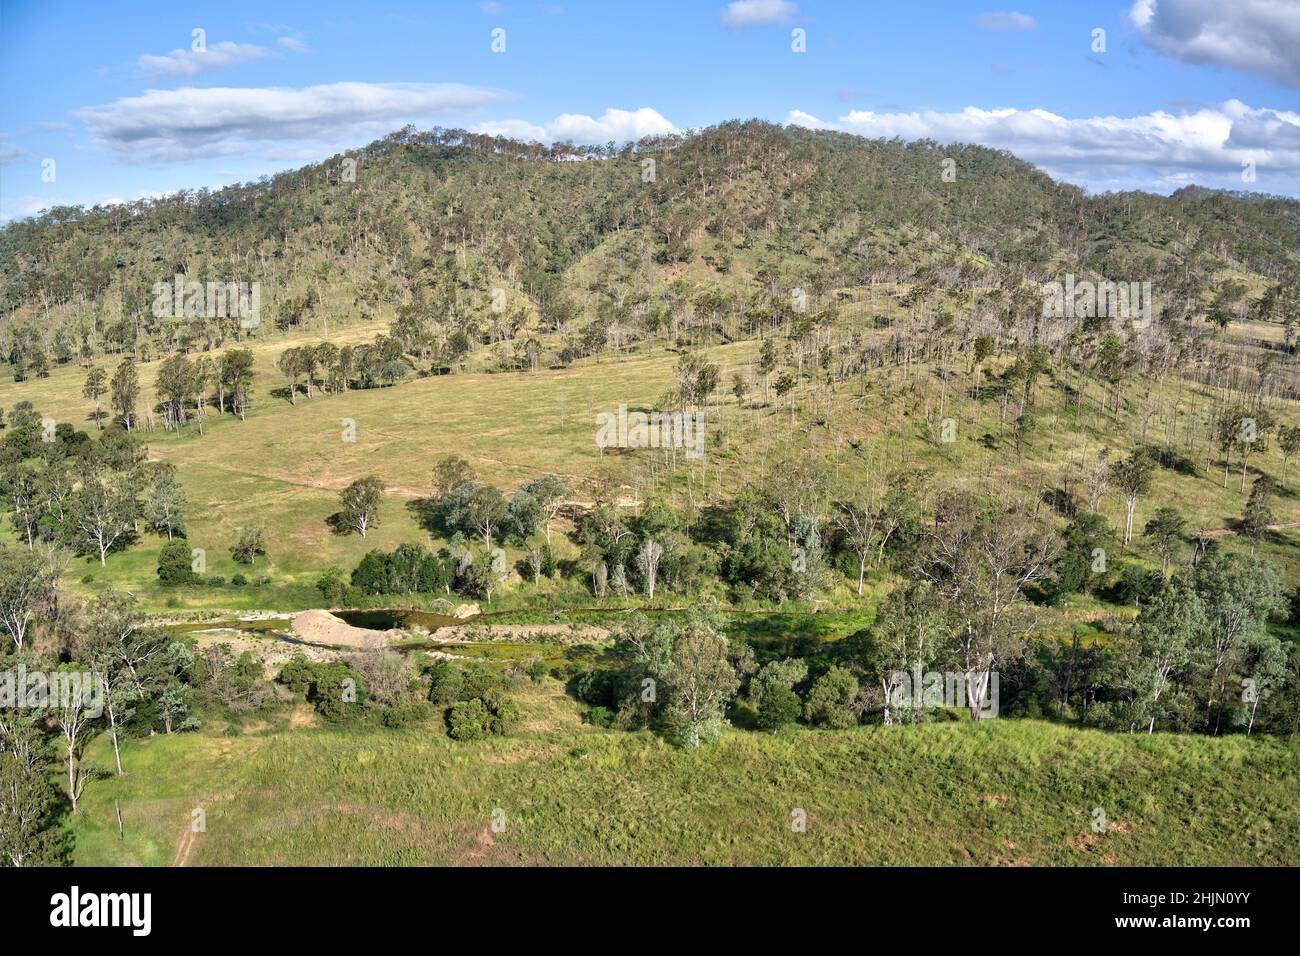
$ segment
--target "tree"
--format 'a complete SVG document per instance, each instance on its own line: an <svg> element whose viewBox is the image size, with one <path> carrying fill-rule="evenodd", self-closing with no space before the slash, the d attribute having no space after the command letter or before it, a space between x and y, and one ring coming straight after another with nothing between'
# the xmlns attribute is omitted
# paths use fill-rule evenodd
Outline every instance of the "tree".
<svg viewBox="0 0 1300 956"><path fill-rule="evenodd" d="M1128 547L1132 538L1135 506L1139 497L1147 493L1150 487L1154 468L1154 462L1150 454L1144 449L1138 449L1125 458L1112 463L1109 476L1111 481L1125 498L1126 506L1125 526L1123 544Z"/></svg>
<svg viewBox="0 0 1300 956"><path fill-rule="evenodd" d="M783 685L773 687L765 693L758 709L756 724L760 729L774 732L785 726L796 722L801 714L803 704L797 693L790 687Z"/></svg>
<svg viewBox="0 0 1300 956"><path fill-rule="evenodd" d="M850 670L839 666L832 666L813 685L808 694L804 709L805 720L813 726L836 729L841 729L853 726L857 723L857 714L854 709L860 690L857 679Z"/></svg>
<svg viewBox="0 0 1300 956"><path fill-rule="evenodd" d="M1247 735L1251 733L1256 722L1259 703L1269 695L1286 678L1288 654L1286 646L1274 635L1264 630L1258 630L1249 636L1243 644L1243 701L1246 705Z"/></svg>
<svg viewBox="0 0 1300 956"><path fill-rule="evenodd" d="M48 560L33 551L0 543L0 622L16 648L24 648L30 626L39 614L48 607L54 596L58 575L56 570Z"/></svg>
<svg viewBox="0 0 1300 956"><path fill-rule="evenodd" d="M0 866L54 866L59 862L58 840L59 828L56 818L57 796L49 778L44 758L44 742L32 727L0 713L0 855Z"/></svg>
<svg viewBox="0 0 1300 956"><path fill-rule="evenodd" d="M63 738L69 797L72 813L76 814L79 799L93 771L82 763L85 748L99 726L100 715L85 694L71 692L51 695L47 708L49 718ZM73 662L59 666L58 672L68 678L79 677L89 670L81 663Z"/></svg>
<svg viewBox="0 0 1300 956"><path fill-rule="evenodd" d="M367 476L351 483L341 494L343 523L348 527L359 532L364 539L369 527L378 525L378 511L385 488L384 482L376 476Z"/></svg>
<svg viewBox="0 0 1300 956"><path fill-rule="evenodd" d="M890 526L884 509L878 506L869 493L864 489L853 496L836 502L832 511L832 519L841 533L843 542L852 550L858 561L857 594L861 595L863 591L866 561L875 549L878 537L890 535L896 525Z"/></svg>
<svg viewBox="0 0 1300 956"><path fill-rule="evenodd" d="M1162 505L1145 525L1144 536L1153 540L1160 552L1162 562L1161 573L1166 575L1174 547L1181 541L1186 522L1176 509Z"/></svg>
<svg viewBox="0 0 1300 956"><path fill-rule="evenodd" d="M291 404L296 404L296 387L302 372L301 352L299 348L290 347L283 351L277 363L277 367L285 377L289 387L289 395Z"/></svg>
<svg viewBox="0 0 1300 956"><path fill-rule="evenodd" d="M1125 682L1136 691L1135 717L1148 719L1148 734L1153 733L1156 721L1161 716L1160 699L1170 684L1173 673L1190 663L1194 639L1206 626L1205 608L1195 590L1184 582L1179 582L1159 594L1139 615L1128 644L1122 654L1122 668Z"/></svg>
<svg viewBox="0 0 1300 956"><path fill-rule="evenodd" d="M1283 466L1289 468L1291 460L1300 449L1300 425L1294 426L1284 426L1278 428L1278 444L1283 456Z"/></svg>
<svg viewBox="0 0 1300 956"><path fill-rule="evenodd" d="M102 566L106 564L106 555L119 544L124 542L133 534L135 522L141 511L130 473L110 476L106 469L90 467L83 471L79 485L71 498L69 510L69 524L74 541L83 551L97 554Z"/></svg>
<svg viewBox="0 0 1300 956"><path fill-rule="evenodd" d="M174 466L165 463L155 466L149 485L143 513L151 528L158 533L165 533L170 541L179 535L184 536L184 510L187 502L184 493L177 480Z"/></svg>
<svg viewBox="0 0 1300 956"><path fill-rule="evenodd" d="M171 640L165 629L149 625L132 597L110 593L98 599L85 616L77 648L79 657L91 666L103 688L105 713L108 719L118 775L124 775L120 756L119 725L133 715L132 704L146 697L152 683L151 664L165 655Z"/></svg>
<svg viewBox="0 0 1300 956"><path fill-rule="evenodd" d="M239 529L237 539L231 550L232 558L237 562L243 564L253 564L258 556L267 554L264 528L256 526L246 525Z"/></svg>
<svg viewBox="0 0 1300 956"><path fill-rule="evenodd" d="M472 468L467 460L460 456L452 454L443 454L437 459L433 471L432 482L436 496L440 498L445 497L454 489L475 479Z"/></svg>
<svg viewBox="0 0 1300 956"><path fill-rule="evenodd" d="M892 705L899 694L902 674L909 675L908 680L914 683L945 653L951 622L931 585L923 581L914 581L897 587L890 593L881 607L871 631L870 652L866 661L867 670L874 675L883 697L883 724L893 725L896 714Z"/></svg>
<svg viewBox="0 0 1300 956"><path fill-rule="evenodd" d="M1040 527L1020 510L983 502L967 494L956 493L939 500L934 528L925 535L915 567L918 576L933 583L937 596L955 618L954 653L965 675L967 701L973 721L981 718L993 671L999 661L1018 658L1023 652L1025 641L1034 624L1021 589L1044 575L1057 554L1057 542L1052 530Z"/></svg>
<svg viewBox="0 0 1300 956"><path fill-rule="evenodd" d="M545 474L522 485L521 490L530 494L545 517L545 529L548 547L551 543L551 523L556 517L563 506L563 499L571 493L568 485L556 475Z"/></svg>
<svg viewBox="0 0 1300 956"><path fill-rule="evenodd" d="M664 723L673 737L683 745L692 748L717 739L727 725L725 714L726 704L739 688L739 681L729 657L727 639L703 618L695 618L673 639L669 656L654 672L667 701L664 711Z"/></svg>
<svg viewBox="0 0 1300 956"><path fill-rule="evenodd" d="M493 532L508 518L508 508L504 496L495 486L484 484L474 483L465 505L464 515L469 529L483 537L484 548L491 548Z"/></svg>
<svg viewBox="0 0 1300 956"><path fill-rule="evenodd" d="M254 356L250 349L230 349L221 355L218 376L222 408L224 413L224 398L228 393L231 397L232 409L243 421L251 396L253 378Z"/></svg>
<svg viewBox="0 0 1300 956"><path fill-rule="evenodd" d="M170 425L179 427L185 421L187 407L194 389L191 363L184 355L176 354L165 359L160 365L155 382L155 391L162 398L166 422Z"/></svg>
<svg viewBox="0 0 1300 956"><path fill-rule="evenodd" d="M653 601L660 561L663 555L663 547L652 539L646 539L636 558L637 567L642 576L647 596Z"/></svg>
<svg viewBox="0 0 1300 956"><path fill-rule="evenodd" d="M1240 646L1262 630L1270 614L1283 607L1284 599L1280 576L1276 566L1254 556L1216 551L1202 558L1193 568L1193 584L1205 607L1208 624L1198 650L1206 663L1206 729L1218 732L1222 709L1214 706L1222 701L1231 666Z"/></svg>
<svg viewBox="0 0 1300 956"><path fill-rule="evenodd" d="M111 384L111 403L126 429L130 432L136 420L136 408L139 397L139 381L132 357L128 356L122 360L113 376Z"/></svg>
<svg viewBox="0 0 1300 956"><path fill-rule="evenodd" d="M93 367L88 370L82 393L84 397L92 401L95 405L94 418L97 426L102 430L102 420L101 415L102 399L107 389L107 374L103 368Z"/></svg>
<svg viewBox="0 0 1300 956"><path fill-rule="evenodd" d="M160 550L157 571L161 583L168 586L194 583L196 577L192 568L192 553L190 547L182 541L171 541Z"/></svg>
<svg viewBox="0 0 1300 956"><path fill-rule="evenodd" d="M1252 550L1264 537L1276 519L1269 506L1269 500L1274 490L1273 480L1267 476L1262 476L1255 483L1245 506L1240 526L1240 534L1250 542Z"/></svg>

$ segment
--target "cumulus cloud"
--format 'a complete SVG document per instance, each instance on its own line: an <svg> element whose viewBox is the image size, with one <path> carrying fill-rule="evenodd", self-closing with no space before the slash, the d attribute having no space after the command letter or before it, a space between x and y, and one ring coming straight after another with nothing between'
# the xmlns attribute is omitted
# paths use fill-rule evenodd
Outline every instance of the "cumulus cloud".
<svg viewBox="0 0 1300 956"><path fill-rule="evenodd" d="M1021 31L1034 29L1038 25L1036 19L1029 15L1017 12L986 12L974 17L974 23L981 29L992 31Z"/></svg>
<svg viewBox="0 0 1300 956"><path fill-rule="evenodd" d="M1144 188L1163 191L1191 182L1234 188L1250 186L1240 180L1243 159L1255 161L1258 188L1295 195L1300 159L1300 113L1250 107L1232 99L1221 105L1175 115L1162 111L1130 117L1100 116L1072 119L1044 110L966 108L958 112L925 111L886 113L853 110L830 123L800 110L791 110L786 122L804 127L838 129L873 138L933 139L942 143L972 143L1005 149L1062 179L1096 188Z"/></svg>
<svg viewBox="0 0 1300 956"><path fill-rule="evenodd" d="M634 110L608 109L598 118L580 114L562 114L543 126L519 119L486 122L479 125L476 131L491 135L498 135L521 140L548 143L562 141L591 145L609 142L637 141L643 137L678 132L672 123L654 109L644 107Z"/></svg>
<svg viewBox="0 0 1300 956"><path fill-rule="evenodd" d="M1152 48L1183 63L1220 66L1265 76L1284 86L1300 89L1300 4L1287 0L1137 0L1129 10L1129 18Z"/></svg>
<svg viewBox="0 0 1300 956"><path fill-rule="evenodd" d="M785 0L735 0L726 7L721 16L722 22L728 27L737 28L766 23L786 22L799 13L799 5Z"/></svg>
<svg viewBox="0 0 1300 956"><path fill-rule="evenodd" d="M301 88L230 88L150 90L140 96L121 98L110 104L78 110L73 114L86 123L93 140L127 162L169 162L248 153L255 142L261 153L268 144L286 145L306 141L319 144L344 144L366 135L379 136L403 124L445 115L471 112L488 103L512 98L507 93L457 84L383 83L344 82Z"/></svg>
<svg viewBox="0 0 1300 956"><path fill-rule="evenodd" d="M241 63L254 61L275 55L270 50L254 44L238 44L228 40L209 46L203 51L176 49L169 54L160 56L147 54L141 55L137 62L141 70L149 75L157 77L189 77L218 70Z"/></svg>

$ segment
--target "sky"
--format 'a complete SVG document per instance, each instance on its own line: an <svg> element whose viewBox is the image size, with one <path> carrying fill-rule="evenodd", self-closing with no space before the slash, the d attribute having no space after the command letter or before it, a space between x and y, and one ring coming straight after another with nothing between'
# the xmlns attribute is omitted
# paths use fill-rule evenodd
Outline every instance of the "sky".
<svg viewBox="0 0 1300 956"><path fill-rule="evenodd" d="M456 127L548 142L602 143L750 118L887 137L976 143L1009 150L1056 177L1096 192L1138 188L1166 194L1188 184L1300 196L1300 0L1017 0L1009 7L979 0L618 0L538 2L395 2L384 0L97 2L0 0L0 222L27 216L54 205L96 205L249 181L361 146L405 125Z"/></svg>

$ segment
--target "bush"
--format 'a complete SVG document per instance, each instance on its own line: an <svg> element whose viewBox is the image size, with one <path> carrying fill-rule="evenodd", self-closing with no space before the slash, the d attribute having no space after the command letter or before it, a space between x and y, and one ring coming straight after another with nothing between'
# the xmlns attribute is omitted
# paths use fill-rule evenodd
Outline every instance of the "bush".
<svg viewBox="0 0 1300 956"><path fill-rule="evenodd" d="M232 577L230 582L232 586L239 587L245 587L248 583L248 579L241 573L235 573Z"/></svg>
<svg viewBox="0 0 1300 956"><path fill-rule="evenodd" d="M226 580L224 576L218 575L212 575L204 578L204 584L210 587L224 587L226 584Z"/></svg>
<svg viewBox="0 0 1300 956"><path fill-rule="evenodd" d="M850 670L833 665L811 688L805 708L805 719L814 726L837 729L851 727L857 723L857 717L853 709L859 690L857 679Z"/></svg>
<svg viewBox="0 0 1300 956"><path fill-rule="evenodd" d="M447 706L461 700L464 683L464 672L445 660L438 660L424 670L429 679L429 698L430 703Z"/></svg>
<svg viewBox="0 0 1300 956"><path fill-rule="evenodd" d="M614 718L614 713L608 708L601 706L591 707L587 715L587 722L594 726L604 728L608 728L612 726Z"/></svg>
<svg viewBox="0 0 1300 956"><path fill-rule="evenodd" d="M546 675L548 671L544 661L538 657L528 663L526 674L535 682L540 682Z"/></svg>
<svg viewBox="0 0 1300 956"><path fill-rule="evenodd" d="M391 728L398 728L431 720L435 713L434 707L426 701L415 701L384 708L380 712L380 719L384 726Z"/></svg>
<svg viewBox="0 0 1300 956"><path fill-rule="evenodd" d="M462 741L471 741L485 738L491 734L491 716L482 700L474 699L456 704L451 710L449 718L449 733L452 738Z"/></svg>
<svg viewBox="0 0 1300 956"><path fill-rule="evenodd" d="M182 540L174 540L163 546L159 554L157 572L161 583L165 585L181 585L193 583L196 579L191 566L192 556L190 547Z"/></svg>
<svg viewBox="0 0 1300 956"><path fill-rule="evenodd" d="M790 688L784 685L775 685L766 689L759 705L756 724L760 729L774 731L797 720L801 711L802 703L798 695Z"/></svg>
<svg viewBox="0 0 1300 956"><path fill-rule="evenodd" d="M327 722L338 722L356 715L358 705L363 699L365 685L361 676L346 664L334 662L313 662L296 653L282 668L277 679L292 691L304 694L306 699Z"/></svg>
<svg viewBox="0 0 1300 956"><path fill-rule="evenodd" d="M454 739L466 741L483 739L491 735L506 735L512 731L522 715L517 703L508 697L501 688L495 688L486 692L483 697L463 701L452 707L449 717L449 732Z"/></svg>

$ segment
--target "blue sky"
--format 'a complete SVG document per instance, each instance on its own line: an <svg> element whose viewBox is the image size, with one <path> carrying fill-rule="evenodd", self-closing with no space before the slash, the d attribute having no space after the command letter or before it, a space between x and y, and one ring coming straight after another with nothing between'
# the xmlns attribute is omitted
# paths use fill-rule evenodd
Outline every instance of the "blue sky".
<svg viewBox="0 0 1300 956"><path fill-rule="evenodd" d="M249 180L371 141L404 124L458 126L545 140L618 141L664 130L689 130L739 116L838 128L868 135L978 142L1011 150L1059 177L1093 189L1142 188L1165 193L1188 183L1300 195L1300 0L1117 0L1113 2L832 2L777 0L618 2L342 2L100 3L0 0L0 218L23 216L53 204L93 204ZM504 52L492 51L495 29L504 30ZM1105 31L1105 52L1093 52L1097 28ZM1254 161L1254 179L1243 178L1242 160ZM807 51L795 53L796 31L802 31ZM203 30L203 49L195 51L194 29Z"/></svg>

